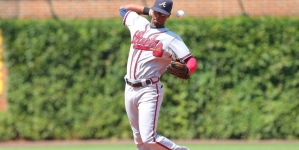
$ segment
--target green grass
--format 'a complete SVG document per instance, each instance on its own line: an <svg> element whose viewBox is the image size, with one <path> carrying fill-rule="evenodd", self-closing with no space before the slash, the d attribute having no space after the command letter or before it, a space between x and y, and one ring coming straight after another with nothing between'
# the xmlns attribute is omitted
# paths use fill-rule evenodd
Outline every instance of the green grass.
<svg viewBox="0 0 299 150"><path fill-rule="evenodd" d="M260 144L231 144L227 143L229 144L185 144L185 147L186 146L192 150L299 150L299 143L285 143L281 144L281 143L276 144L271 143L267 144L264 143ZM21 147L15 146L17 147L0 147L0 150L134 150L136 149L134 145L132 144L95 144L91 145L87 145L59 146L29 146Z"/></svg>
<svg viewBox="0 0 299 150"><path fill-rule="evenodd" d="M105 145L99 144L101 145L85 145L67 146L37 146L31 147L33 146L27 147L9 147L1 148L0 146L0 150L131 150L135 149L134 145L130 144L125 144L109 145Z"/></svg>

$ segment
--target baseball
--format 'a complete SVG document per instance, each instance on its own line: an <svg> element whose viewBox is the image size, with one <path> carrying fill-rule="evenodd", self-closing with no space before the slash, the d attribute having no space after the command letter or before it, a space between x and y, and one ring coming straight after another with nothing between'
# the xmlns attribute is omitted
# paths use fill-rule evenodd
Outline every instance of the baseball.
<svg viewBox="0 0 299 150"><path fill-rule="evenodd" d="M183 10L178 10L176 14L177 17L179 18L183 18L185 13Z"/></svg>

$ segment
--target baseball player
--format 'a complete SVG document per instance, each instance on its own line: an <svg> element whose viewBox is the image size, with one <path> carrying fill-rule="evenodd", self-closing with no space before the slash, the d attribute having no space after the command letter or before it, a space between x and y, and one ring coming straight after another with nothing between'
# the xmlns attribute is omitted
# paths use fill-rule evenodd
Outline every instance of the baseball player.
<svg viewBox="0 0 299 150"><path fill-rule="evenodd" d="M127 72L124 78L126 83L125 92L125 107L133 133L134 140L138 150L188 150L188 148L176 144L167 138L157 134L156 131L160 108L163 98L163 94L164 90L160 80L161 75L169 68L172 68L170 64L178 59L185 68L180 78L187 79L196 69L196 59L192 55L190 51L179 36L165 27L165 23L171 14L173 4L172 0L156 0L154 4L151 8L144 7L139 5L131 4L124 5L120 7L120 14L123 19L123 23L130 30L131 36L131 41L130 50L127 62ZM152 19L149 21L140 15L150 15Z"/></svg>

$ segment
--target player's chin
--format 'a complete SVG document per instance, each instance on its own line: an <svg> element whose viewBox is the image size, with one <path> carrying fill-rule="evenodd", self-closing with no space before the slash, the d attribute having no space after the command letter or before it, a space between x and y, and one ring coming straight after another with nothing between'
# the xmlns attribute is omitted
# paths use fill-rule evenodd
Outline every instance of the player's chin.
<svg viewBox="0 0 299 150"><path fill-rule="evenodd" d="M160 26L164 24L163 23L156 21L155 21L152 23L156 26Z"/></svg>

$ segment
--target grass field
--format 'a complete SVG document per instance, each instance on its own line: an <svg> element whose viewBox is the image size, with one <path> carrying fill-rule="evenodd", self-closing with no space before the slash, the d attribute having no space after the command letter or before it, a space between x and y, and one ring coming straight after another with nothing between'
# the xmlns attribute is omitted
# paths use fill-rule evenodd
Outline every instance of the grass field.
<svg viewBox="0 0 299 150"><path fill-rule="evenodd" d="M299 141L297 142L275 142L271 141L273 142L205 142L207 143L203 142L195 143L197 142L183 144L185 143L180 143L178 144L184 145L191 149L192 150L299 150ZM12 145L14 144L4 146L0 144L0 150L136 150L135 145L130 143L116 143L102 144L104 143L98 144L86 144L82 143L78 144L71 144L73 143L59 145L55 144L52 145L48 143L43 145L41 144L33 145L35 144L27 145L18 144Z"/></svg>

